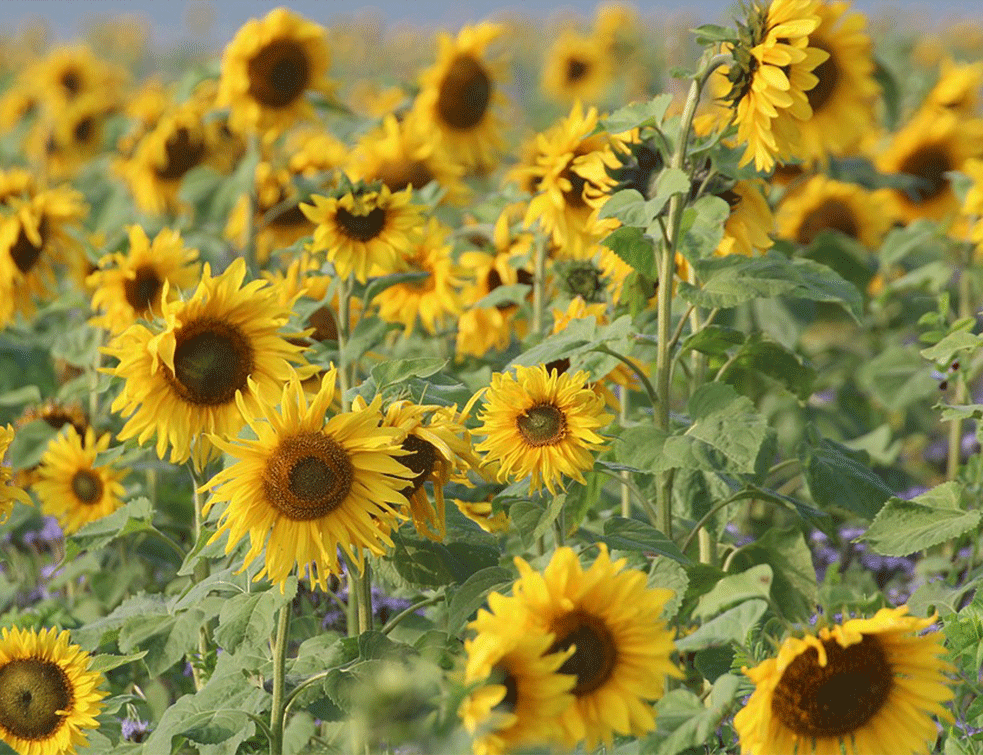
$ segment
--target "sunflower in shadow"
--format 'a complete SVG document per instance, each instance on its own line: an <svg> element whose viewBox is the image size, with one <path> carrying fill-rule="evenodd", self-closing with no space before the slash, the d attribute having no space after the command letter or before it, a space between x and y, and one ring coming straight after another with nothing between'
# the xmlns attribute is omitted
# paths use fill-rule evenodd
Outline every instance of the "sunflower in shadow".
<svg viewBox="0 0 983 755"><path fill-rule="evenodd" d="M76 532L84 525L110 514L122 505L125 492L122 482L129 470L96 464L96 456L109 448L111 433L104 433L98 438L90 425L82 437L71 424L65 431L49 443L41 459L34 488L40 498L43 513L57 518L62 529L69 534Z"/></svg>
<svg viewBox="0 0 983 755"><path fill-rule="evenodd" d="M483 23L476 26L467 26L460 31L456 39L445 33L441 34L439 41L440 48L437 62L420 76L420 90L412 108L423 121L432 123L440 130L442 146L456 162L484 171L491 170L504 147L501 131L503 124L499 111L505 101L499 87L507 75L504 59L489 59L488 48L503 32L503 28L497 24Z"/></svg>
<svg viewBox="0 0 983 755"><path fill-rule="evenodd" d="M89 321L117 335L139 319L151 320L162 312L162 297L166 286L171 301L178 298L181 290L191 287L199 278L198 249L186 248L178 230L163 228L151 242L142 226L134 225L128 227L128 248L126 253L118 252L105 256L100 262L100 268L87 277L86 282L94 290L91 307L100 313Z"/></svg>
<svg viewBox="0 0 983 755"><path fill-rule="evenodd" d="M583 472L593 468L594 452L604 447L606 440L598 432L611 421L612 416L604 413L604 400L588 387L589 375L582 370L573 375L550 370L541 365L534 367L517 366L515 376L509 373L494 373L490 386L483 393L483 411L477 418L483 423L474 433L486 437L475 449L499 463L497 474L499 481L529 479L531 492L536 492L544 486L553 495L566 475L584 484Z"/></svg>
<svg viewBox="0 0 983 755"><path fill-rule="evenodd" d="M97 689L105 682L102 674L91 669L91 658L79 645L70 644L69 631L52 628L40 630L3 627L0 631L0 739L19 753L27 755L74 755L76 747L88 744L85 730L98 728L99 724L95 717L101 712L106 693Z"/></svg>
<svg viewBox="0 0 983 755"><path fill-rule="evenodd" d="M786 638L776 656L744 671L756 685L753 693L733 721L744 753L798 752L803 755L839 755L842 748L859 755L927 753L938 736L933 714L950 721L952 715L941 705L953 697L945 673L954 669L941 656L945 654L941 632L923 632L935 621L906 616L907 605L893 609L881 609L870 619L849 619L841 625L821 628L817 634Z"/></svg>
<svg viewBox="0 0 983 755"><path fill-rule="evenodd" d="M412 252L413 246L420 238L423 226L422 207L412 203L412 189L394 193L386 186L371 188L364 185L357 185L346 190L340 190L337 196L312 196L312 204L300 204L301 210L312 223L316 224L310 248L312 252L324 252L339 276L345 278L353 274L361 282L365 283L373 268L377 268L387 273L403 268L402 257Z"/></svg>
<svg viewBox="0 0 983 755"><path fill-rule="evenodd" d="M336 391L337 373L333 367L324 374L319 390L309 402L296 374L286 381L279 398L265 399L251 382L256 409L248 405L241 393L237 400L243 418L257 439L233 441L214 436L212 442L237 461L207 483L212 492L206 507L225 502L213 541L228 532L227 554L249 533L249 547L241 570L262 555L264 565L255 578L266 577L282 587L293 569L308 573L312 582L325 590L328 576L341 573L337 549L342 548L353 565L362 568L365 550L380 556L392 543L390 532L396 527L407 498L400 492L414 473L398 461L403 431L380 425L380 401L330 417L326 416Z"/></svg>
<svg viewBox="0 0 983 755"><path fill-rule="evenodd" d="M148 326L138 322L114 338L104 352L119 360L117 366L103 370L124 380L121 390L110 408L127 420L117 439L124 441L135 436L141 445L156 435L156 453L162 459L169 448L171 463L182 463L192 458L198 470L218 454L209 437L235 437L245 423L236 403L240 392L252 403L254 394L273 401L296 364L303 364L303 346L289 342L282 331L290 317L290 307L279 304L276 290L263 281L244 282L247 266L239 258L220 276L213 276L206 262L200 283L189 300L170 301L166 291L162 294L161 316ZM302 366L303 378L313 373L314 367ZM250 378L257 388L247 392Z"/></svg>
<svg viewBox="0 0 983 755"><path fill-rule="evenodd" d="M273 138L298 121L312 118L315 112L305 96L309 91L327 95L333 88L327 77L330 61L325 29L280 6L261 19L251 19L237 33L224 52L217 105L231 107L229 124L234 130L244 133L258 133Z"/></svg>

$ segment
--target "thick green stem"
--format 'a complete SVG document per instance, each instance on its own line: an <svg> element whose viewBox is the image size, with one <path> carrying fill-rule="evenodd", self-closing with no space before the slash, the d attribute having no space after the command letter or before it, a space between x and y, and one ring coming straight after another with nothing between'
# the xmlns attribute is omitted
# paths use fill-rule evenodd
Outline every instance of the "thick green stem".
<svg viewBox="0 0 983 755"><path fill-rule="evenodd" d="M373 612L371 588L371 564L367 556L362 573L357 578L355 583L359 593L357 607L357 614L359 629L359 634L373 629Z"/></svg>
<svg viewBox="0 0 983 755"><path fill-rule="evenodd" d="M285 690L285 672L288 638L292 607L292 603L287 603L280 610L273 650L273 681L270 730L270 755L282 755L283 747L283 734L285 726L285 709L286 705Z"/></svg>
<svg viewBox="0 0 983 755"><path fill-rule="evenodd" d="M199 474L192 461L190 465L193 487L194 531L193 547L199 542L202 536L204 519L203 509L204 505L204 496L202 488L205 480L205 468ZM196 690L201 690L207 680L204 678L202 666L209 654L210 646L207 627L203 625L198 628L198 647L199 663L191 662L193 679ZM209 577L209 566L206 559L199 557L195 564L192 576L192 584L199 584Z"/></svg>
<svg viewBox="0 0 983 755"><path fill-rule="evenodd" d="M955 480L958 475L961 459L962 421L959 417L951 421L948 440L947 479L951 481ZM967 273L968 266L972 263L972 246L965 256L964 263L959 272L959 296L958 315L960 319L972 317L973 311L971 304L971 292L970 279ZM958 370L954 376L955 386L954 405L965 404L969 396L962 370Z"/></svg>
<svg viewBox="0 0 983 755"><path fill-rule="evenodd" d="M621 516L624 518L631 518L631 492L629 487L630 479L630 473L626 470L620 473L622 481L621 490ZM619 392L619 418L621 427L624 428L628 417L628 400L629 392L626 386L621 386Z"/></svg>
<svg viewBox="0 0 983 755"><path fill-rule="evenodd" d="M353 286L351 277L346 279L338 278L338 309L337 340L339 360L338 368L339 382L342 404L342 411L349 411L350 403L346 395L352 384L350 371L352 367L347 350L349 337L350 309L350 299Z"/></svg>

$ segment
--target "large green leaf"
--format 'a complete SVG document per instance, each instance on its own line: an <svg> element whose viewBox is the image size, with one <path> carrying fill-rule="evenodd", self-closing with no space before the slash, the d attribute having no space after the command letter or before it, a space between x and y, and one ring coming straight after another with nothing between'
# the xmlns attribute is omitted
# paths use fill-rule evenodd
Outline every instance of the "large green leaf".
<svg viewBox="0 0 983 755"><path fill-rule="evenodd" d="M767 601L760 599L752 599L744 602L704 624L692 633L675 641L677 649L684 651L692 651L733 642L744 643L750 631L759 621L767 609Z"/></svg>
<svg viewBox="0 0 983 755"><path fill-rule="evenodd" d="M938 393L938 384L931 374L931 367L921 357L916 346L890 346L861 366L857 374L858 381L869 393L889 410L899 410Z"/></svg>
<svg viewBox="0 0 983 755"><path fill-rule="evenodd" d="M869 455L865 452L852 450L832 440L819 438L813 433L810 443L804 445L802 453L806 483L814 501L823 508L838 507L847 509L867 519L873 518L893 492L869 467Z"/></svg>
<svg viewBox="0 0 983 755"><path fill-rule="evenodd" d="M752 570L768 567L773 575L771 594L776 604L787 619L794 621L806 621L814 613L818 597L818 587L811 552L799 527L771 528L754 542L741 548L735 556L733 562L736 567Z"/></svg>
<svg viewBox="0 0 983 755"><path fill-rule="evenodd" d="M214 634L215 640L219 646L229 652L234 652L243 644L255 647L264 647L273 631L276 612L292 600L297 590L297 580L291 577L285 585L286 589L282 592L277 588L272 588L259 592L240 594L227 599L222 606L219 616L219 622Z"/></svg>

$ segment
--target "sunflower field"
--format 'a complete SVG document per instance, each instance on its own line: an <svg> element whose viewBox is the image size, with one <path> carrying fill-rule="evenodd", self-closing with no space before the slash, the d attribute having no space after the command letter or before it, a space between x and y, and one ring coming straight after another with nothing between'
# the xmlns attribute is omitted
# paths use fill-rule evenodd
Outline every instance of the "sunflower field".
<svg viewBox="0 0 983 755"><path fill-rule="evenodd" d="M626 4L602 4L591 19L504 17L434 34L359 17L314 20L282 6L244 24L219 51L153 51L134 19L107 20L74 45L53 44L31 28L0 39L0 755L608 754L650 755L983 755L983 319L983 28L966 22L937 35L867 18L843 0L760 0L736 10L727 27L649 18Z"/></svg>

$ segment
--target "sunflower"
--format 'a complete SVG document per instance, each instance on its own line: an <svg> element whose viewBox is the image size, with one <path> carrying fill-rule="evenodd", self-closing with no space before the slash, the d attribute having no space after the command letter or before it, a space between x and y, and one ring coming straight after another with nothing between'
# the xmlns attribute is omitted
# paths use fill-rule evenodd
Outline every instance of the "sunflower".
<svg viewBox="0 0 983 755"><path fill-rule="evenodd" d="M887 190L868 191L859 186L834 180L821 175L817 175L808 179L796 193L785 200L779 208L778 217L779 234L784 238L807 246L824 230L838 231L872 250L878 248L895 220L895 206Z"/></svg>
<svg viewBox="0 0 983 755"><path fill-rule="evenodd" d="M311 581L326 590L328 575L340 573L338 554L339 546L360 569L364 562L364 549L380 555L392 542L389 535L407 500L400 491L414 473L398 461L403 431L380 426L380 401L327 419L325 415L335 396L337 372L333 367L323 376L320 389L309 404L297 375L287 381L279 398L266 399L251 380L250 385L257 408L248 407L242 395L236 399L243 417L258 439L229 441L213 435L211 441L237 461L213 477L207 486L213 490L206 507L226 501L213 541L228 531L227 554L249 532L250 544L242 569L263 553L264 565L255 579L265 576L282 587L294 566L310 575Z"/></svg>
<svg viewBox="0 0 983 755"><path fill-rule="evenodd" d="M536 185L536 193L530 201L524 219L526 227L538 221L543 231L551 237L559 255L566 258L583 259L593 252L592 246L618 226L616 219L597 219L598 211L612 192L616 182L607 172L622 165L615 152L625 152L624 139L603 132L595 133L598 121L598 111L592 107L585 112L578 101L568 117L538 137L536 165L529 168L529 173Z"/></svg>
<svg viewBox="0 0 983 755"><path fill-rule="evenodd" d="M589 376L582 370L573 375L556 373L540 365L535 367L516 366L516 377L508 373L495 373L484 395L484 413L478 417L483 423L475 434L487 436L476 448L499 462L498 479L502 481L509 477L520 479L530 478L531 491L538 491L544 485L552 495L565 474L584 484L583 471L593 468L593 453L605 446L605 439L596 432L613 420L611 416L603 413L603 399L586 386Z"/></svg>
<svg viewBox="0 0 983 755"><path fill-rule="evenodd" d="M96 689L104 680L101 674L90 669L90 655L78 646L69 643L69 631L50 628L39 631L4 627L0 632L0 739L22 755L74 755L76 746L88 744L84 729L96 729L99 725L95 717L101 710L105 693Z"/></svg>
<svg viewBox="0 0 983 755"><path fill-rule="evenodd" d="M459 714L467 731L472 735L474 755L502 755L524 745L543 744L553 739L552 720L572 704L571 689L575 682L573 675L557 673L571 655L570 650L550 651L555 637L548 633L531 633L524 630L531 622L526 608L514 600L492 592L489 596L489 606L500 615L479 609L478 618L470 626L478 631L477 637L466 640L464 646L466 655L465 684L478 685L460 705Z"/></svg>
<svg viewBox="0 0 983 755"><path fill-rule="evenodd" d="M15 435L13 427L8 426L0 426L0 523L4 522L7 518L14 502L19 501L29 505L31 501L26 492L16 485L12 484L13 472L4 462L5 455Z"/></svg>
<svg viewBox="0 0 983 755"><path fill-rule="evenodd" d="M879 610L872 619L851 619L840 625L820 628L818 636L790 637L783 643L777 655L746 671L756 689L734 720L744 754L762 755L773 752L825 755L839 755L842 747L859 755L879 755L886 751L900 755L928 752L938 735L931 714L952 720L941 704L953 697L944 673L953 669L941 656L945 653L941 632L922 632L935 621L906 616L907 606Z"/></svg>
<svg viewBox="0 0 983 755"><path fill-rule="evenodd" d="M674 595L670 589L647 587L647 574L637 569L625 569L626 559L611 561L605 544L599 543L599 555L585 571L571 547L557 548L543 574L534 571L522 558L514 559L520 575L513 588L514 597L528 609L529 631L553 634L552 652L576 649L558 669L559 674L574 674L573 702L551 723L568 749L585 739L589 751L603 741L610 750L614 734L641 737L655 728L655 712L650 702L663 695L666 676L683 676L669 657L674 649L672 635L660 617L666 602Z"/></svg>
<svg viewBox="0 0 983 755"><path fill-rule="evenodd" d="M589 104L599 101L615 74L614 62L609 54L609 41L604 37L597 36L589 37L567 29L559 36L548 51L542 74L541 88L549 97L562 102L583 102Z"/></svg>
<svg viewBox="0 0 983 755"><path fill-rule="evenodd" d="M37 193L40 188L36 177L33 172L17 167L0 170L0 205L11 206L15 200L28 200Z"/></svg>
<svg viewBox="0 0 983 755"><path fill-rule="evenodd" d="M955 113L934 108L923 108L894 136L888 148L878 157L877 166L882 173L902 173L920 180L918 185L908 192L899 190L894 191L903 220L910 222L921 217L937 220L943 220L958 211L959 200L953 191L946 173L961 170L967 160L983 154L983 119L961 120Z"/></svg>
<svg viewBox="0 0 983 755"><path fill-rule="evenodd" d="M67 425L72 426L78 435L83 436L89 426L88 416L79 402L64 404L54 400L48 400L38 406L25 408L15 422L15 429L34 421L43 421L56 430L60 430ZM39 466L35 464L18 470L14 476L14 483L27 491L37 480Z"/></svg>
<svg viewBox="0 0 983 755"><path fill-rule="evenodd" d="M354 179L368 181L380 180L394 193L410 187L419 190L435 180L444 193L442 201L460 205L468 199L469 192L462 180L465 170L464 166L454 163L440 146L439 136L429 124L411 113L399 121L392 113L384 117L381 126L360 138L345 170Z"/></svg>
<svg viewBox="0 0 983 755"><path fill-rule="evenodd" d="M217 105L231 107L230 126L241 133L257 132L274 136L285 130L295 122L312 118L315 111L305 97L308 90L327 95L333 88L327 77L330 61L325 29L284 8L273 9L263 20L251 19L237 33L223 53Z"/></svg>
<svg viewBox="0 0 983 755"><path fill-rule="evenodd" d="M455 39L445 33L441 34L439 55L436 64L420 75L420 91L415 100L413 109L421 119L434 123L441 132L442 146L456 162L485 171L493 167L504 146L500 132L503 124L497 109L506 102L498 87L507 75L504 60L488 60L487 47L504 32L503 26L487 23L464 27Z"/></svg>
<svg viewBox="0 0 983 755"><path fill-rule="evenodd" d="M477 524L483 530L491 534L501 533L508 530L510 523L507 513L503 511L494 512L491 500L495 496L489 496L485 501L466 501L454 498L454 504L463 515Z"/></svg>
<svg viewBox="0 0 983 755"><path fill-rule="evenodd" d="M926 104L930 107L947 109L963 117L971 117L977 114L980 102L980 91L983 86L983 62L959 64L949 58L941 60L939 79L926 98Z"/></svg>
<svg viewBox="0 0 983 755"><path fill-rule="evenodd" d="M89 321L93 324L107 329L117 335L139 319L151 319L162 311L161 300L166 282L170 300L176 299L182 289L189 287L199 279L198 250L185 247L179 232L165 227L155 237L152 244L142 226L133 225L128 227L129 247L126 254L119 252L104 257L100 262L100 269L88 276L86 283L95 290L92 299L92 308L102 312Z"/></svg>
<svg viewBox="0 0 983 755"><path fill-rule="evenodd" d="M90 93L73 100L63 108L38 122L25 144L25 150L33 159L44 164L49 176L56 178L71 177L103 150L105 123L111 109L111 103L100 93Z"/></svg>
<svg viewBox="0 0 983 755"><path fill-rule="evenodd" d="M757 251L764 251L772 246L773 242L769 235L776 223L763 192L763 182L747 180L737 182L732 188L716 195L726 200L731 209L724 228L724 235L714 252L722 257L734 253L752 257Z"/></svg>
<svg viewBox="0 0 983 755"><path fill-rule="evenodd" d="M413 192L409 189L394 194L386 185L376 190L354 190L337 197L312 196L313 205L301 204L300 208L311 222L317 224L309 250L316 252L325 251L338 276L347 277L353 273L360 282L365 282L373 267L377 267L389 273L400 269L402 256L411 252L413 243L419 238L422 225L422 207L411 202Z"/></svg>
<svg viewBox="0 0 983 755"><path fill-rule="evenodd" d="M291 174L309 177L338 168L347 161L349 154L349 147L331 134L321 129L310 128L291 131L286 139L285 150L289 155L288 167Z"/></svg>
<svg viewBox="0 0 983 755"><path fill-rule="evenodd" d="M753 160L757 171L771 171L776 159L786 160L800 155L799 129L812 115L806 92L816 86L818 79L812 72L830 56L824 50L809 46L809 36L819 24L819 0L774 0L767 7L753 6L746 26L742 26L743 40L733 49L734 64L720 69L732 86L723 99L732 109L738 130L738 142L748 145L740 162L741 167Z"/></svg>
<svg viewBox="0 0 983 755"><path fill-rule="evenodd" d="M819 82L805 92L813 116L800 124L802 156L813 160L823 160L827 155L842 155L854 152L865 135L873 129L875 121L874 109L881 90L874 77L875 66L871 40L865 29L867 18L860 12L846 13L851 5L845 0L833 0L819 5L815 10L820 19L820 25L808 35L809 47L825 51L830 56L811 71Z"/></svg>
<svg viewBox="0 0 983 755"><path fill-rule="evenodd" d="M41 109L41 99L37 90L25 81L19 81L5 90L0 97L0 134L7 133L29 119L36 117Z"/></svg>
<svg viewBox="0 0 983 755"><path fill-rule="evenodd" d="M86 207L79 192L64 186L41 191L26 199L10 199L10 214L0 216L0 289L4 294L0 299L0 328L10 322L17 311L28 317L35 309L33 296L44 297L54 284L54 269L56 264L63 264L79 275L86 261L81 246L72 233L86 213Z"/></svg>
<svg viewBox="0 0 983 755"><path fill-rule="evenodd" d="M494 252L470 251L461 254L460 267L471 272L474 282L462 292L462 301L473 303L458 319L458 328L455 351L458 356L469 355L482 358L491 350L501 351L508 347L513 334L522 339L528 327L525 321L516 319L517 305L505 303L492 307L474 306L482 298L502 285L531 284L533 275L518 266L520 259L527 258L532 249L533 237L528 233L511 234L507 213L502 213L496 222L493 231Z"/></svg>
<svg viewBox="0 0 983 755"><path fill-rule="evenodd" d="M300 209L300 202L296 199L297 191L293 184L291 172L285 169L278 169L264 160L256 166L253 193L240 196L228 219L225 230L225 237L243 249L249 241L250 228L254 233L256 259L260 265L266 265L273 251L288 247L301 239L313 234L315 226ZM254 211L250 225L249 216L251 206Z"/></svg>
<svg viewBox="0 0 983 755"><path fill-rule="evenodd" d="M30 83L38 91L42 92L44 98L53 109L58 110L76 100L91 94L99 94L115 103L119 98L124 75L120 69L112 67L96 56L88 45L61 46L51 51L46 58L38 62L24 73L23 80Z"/></svg>
<svg viewBox="0 0 983 755"><path fill-rule="evenodd" d="M401 447L406 454L397 460L413 474L400 491L407 499L415 527L420 534L432 540L443 540L446 533L444 487L448 482L468 483L466 471L480 468L480 461L473 453L469 431L461 423L456 408L414 404L401 399L389 405L382 419L382 427L395 428L403 433ZM432 482L434 501L432 505L424 486L426 482ZM366 402L359 395L352 406L359 410L366 408Z"/></svg>
<svg viewBox="0 0 983 755"><path fill-rule="evenodd" d="M424 278L395 284L381 291L374 299L379 307L379 315L383 321L403 324L406 337L410 334L418 318L427 332L433 334L444 327L448 318L458 315L462 310L459 291L463 284L458 267L451 257L450 229L435 218L430 218L425 226L422 239L415 243L411 252L403 256L403 264L407 272L421 272L429 274Z"/></svg>
<svg viewBox="0 0 983 755"><path fill-rule="evenodd" d="M223 273L215 278L206 262L201 281L190 300L172 302L164 292L161 305L163 323L146 326L138 322L116 337L104 351L119 360L119 364L104 371L124 379L122 390L110 408L128 420L117 438L123 441L135 436L142 445L155 434L157 455L162 459L169 445L171 463L184 463L190 456L199 470L217 453L204 434L234 437L245 423L236 405L236 393L245 390L251 377L263 398L274 399L291 372L291 363L301 363L303 347L289 343L280 331L290 318L290 308L277 303L277 292L264 281L243 282L247 268L240 257ZM302 367L303 377L310 375L314 368Z"/></svg>
<svg viewBox="0 0 983 755"><path fill-rule="evenodd" d="M41 459L37 480L34 485L41 502L43 513L57 518L64 531L69 534L76 532L84 525L110 514L122 505L125 491L121 481L129 470L94 465L97 455L108 450L111 438L111 433L105 433L97 440L93 427L87 427L84 438L69 424L65 432L50 441Z"/></svg>

